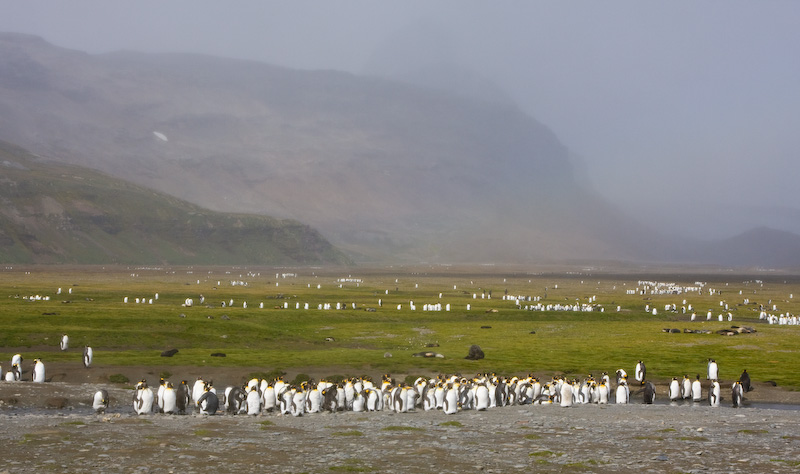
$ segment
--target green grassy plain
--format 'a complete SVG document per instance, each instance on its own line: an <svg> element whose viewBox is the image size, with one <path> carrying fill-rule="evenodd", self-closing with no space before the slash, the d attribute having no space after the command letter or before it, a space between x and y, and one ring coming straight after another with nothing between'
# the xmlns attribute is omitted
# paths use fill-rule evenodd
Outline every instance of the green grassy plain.
<svg viewBox="0 0 800 474"><path fill-rule="evenodd" d="M777 313L800 313L800 279L787 274L680 274L666 275L602 274L591 271L553 271L546 274L496 268L400 267L375 269L130 267L35 267L7 266L0 269L0 357L7 362L15 352L52 361L74 361L76 352L58 352L60 334L69 334L71 348L92 345L96 363L116 365L260 367L266 373L277 370L292 372L312 367L331 375L473 373L486 372L523 375L560 373L578 377L624 368L632 376L637 359L646 361L649 379L662 380L686 374L704 376L708 357L719 361L722 380L734 380L746 368L755 381L773 381L783 388L800 389L800 370L797 363L800 346L800 326L776 326L759 321L759 304L777 305ZM504 293L540 297L542 304L592 303L598 306L593 312L519 310L514 300L503 300ZM638 280L672 282L685 287L705 282L702 294L627 294L627 290L642 288ZM717 334L664 334L663 328L720 330L734 325L753 326L758 333L725 337ZM472 343L480 346L487 357L477 361L464 360ZM697 322L680 312L684 299L697 310ZM423 304L451 304L451 311L423 311ZM719 301L727 303L734 322L718 322L717 314L727 314ZM417 358L411 354L433 350L446 358ZM318 304L345 304L347 309L318 310ZM173 358L160 357L162 350L180 349ZM663 311L666 304L677 304L678 313ZM50 301L30 300L33 295L50 296ZM182 307L186 297L194 299L194 307ZM645 311L646 304L659 311L655 316ZM713 310L714 320L706 322L707 310ZM361 283L336 281L350 276ZM226 353L226 357L209 357L214 352ZM133 303L137 297L154 303ZM222 308L222 301L235 303ZM198 304L202 293L206 304Z"/></svg>

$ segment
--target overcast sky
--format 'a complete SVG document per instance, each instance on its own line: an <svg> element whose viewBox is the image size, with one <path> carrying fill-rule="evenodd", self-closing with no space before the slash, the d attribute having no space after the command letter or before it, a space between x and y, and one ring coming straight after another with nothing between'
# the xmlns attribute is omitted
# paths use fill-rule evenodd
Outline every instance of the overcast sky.
<svg viewBox="0 0 800 474"><path fill-rule="evenodd" d="M124 49L151 52L193 52L257 60L294 68L343 70L361 75L375 53L405 32L425 32L416 43L420 58L436 51L496 82L521 108L551 128L568 147L583 159L594 186L605 197L659 229L701 237L721 237L761 224L800 232L800 1L545 1L314 1L274 1L138 0L134 2L92 1L32 1L0 0L0 30L38 34L56 45L96 53Z"/></svg>

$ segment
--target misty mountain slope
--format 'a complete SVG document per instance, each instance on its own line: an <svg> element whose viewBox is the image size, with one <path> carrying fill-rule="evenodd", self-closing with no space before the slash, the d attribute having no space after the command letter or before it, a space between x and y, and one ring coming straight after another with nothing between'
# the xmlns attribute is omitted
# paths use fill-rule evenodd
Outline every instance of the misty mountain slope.
<svg viewBox="0 0 800 474"><path fill-rule="evenodd" d="M14 146L0 141L0 261L8 263L147 264L347 264L347 258L311 228L296 222L244 214L224 214L210 211L169 196L81 167L44 161Z"/></svg>
<svg viewBox="0 0 800 474"><path fill-rule="evenodd" d="M568 150L548 128L509 104L480 100L388 80L329 71L296 71L253 62L183 54L145 54L130 52L94 55L58 48L32 36L0 33L0 137L43 156L85 166L168 193L216 211L254 213L294 219L312 226L357 260L388 261L508 262L595 259L655 260L687 255L681 243L660 237L621 214L576 180Z"/></svg>

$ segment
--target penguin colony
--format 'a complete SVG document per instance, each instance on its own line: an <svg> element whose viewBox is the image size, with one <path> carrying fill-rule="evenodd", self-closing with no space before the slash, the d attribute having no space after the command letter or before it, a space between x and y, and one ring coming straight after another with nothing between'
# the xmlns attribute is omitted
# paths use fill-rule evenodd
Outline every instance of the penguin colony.
<svg viewBox="0 0 800 474"><path fill-rule="evenodd" d="M533 375L522 377L504 377L493 374L481 374L468 378L458 375L441 375L434 378L418 378L413 384L399 383L385 374L377 384L369 378L351 378L338 383L308 380L295 385L287 383L281 378L269 381L255 378L240 386L228 386L219 394L212 382L199 378L192 384L185 380L176 386L162 378L155 392L144 379L136 384L132 400L135 413L198 414L262 415L269 413L281 415L301 416L325 411L332 412L346 411L367 412L387 410L398 413L439 410L448 415L468 410L482 411L512 405L554 405L569 407L585 404L628 404L633 396L642 393L645 405L656 401L656 387L652 382L644 380L635 382L640 388L632 394L625 369L618 369L614 382L606 372L597 378L590 375L581 381L558 376L543 382ZM707 397L703 399L703 385L699 373L693 381L688 376L672 379L668 389L668 397L673 403L682 400L708 404L713 407L721 407L721 386L718 379L709 379L706 389ZM750 390L749 376L746 371L731 387L732 407L742 407L745 392ZM717 362L709 361L710 372ZM645 364L639 360L637 370ZM95 401L103 396L97 392Z"/></svg>

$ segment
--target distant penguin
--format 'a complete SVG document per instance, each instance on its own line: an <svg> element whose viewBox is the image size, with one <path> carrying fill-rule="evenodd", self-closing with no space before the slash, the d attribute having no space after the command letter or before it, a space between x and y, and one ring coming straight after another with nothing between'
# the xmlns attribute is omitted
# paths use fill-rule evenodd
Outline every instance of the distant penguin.
<svg viewBox="0 0 800 474"><path fill-rule="evenodd" d="M732 405L734 408L738 408L742 406L743 398L743 393L744 393L742 384L740 381L736 381L732 386Z"/></svg>
<svg viewBox="0 0 800 474"><path fill-rule="evenodd" d="M672 381L670 382L668 394L670 401L676 401L682 398L681 393L680 385L678 381L677 377L673 377Z"/></svg>
<svg viewBox="0 0 800 474"><path fill-rule="evenodd" d="M22 366L23 358L20 354L15 354L12 358L11 364L13 365L17 365L21 372Z"/></svg>
<svg viewBox="0 0 800 474"><path fill-rule="evenodd" d="M656 398L656 387L652 382L646 381L643 396L645 404L653 404Z"/></svg>
<svg viewBox="0 0 800 474"><path fill-rule="evenodd" d="M645 385L646 372L646 368L644 362L640 359L635 366L635 378L641 385Z"/></svg>
<svg viewBox="0 0 800 474"><path fill-rule="evenodd" d="M32 381L38 383L45 382L45 367L42 361L38 358L34 360L34 367L32 373Z"/></svg>
<svg viewBox="0 0 800 474"><path fill-rule="evenodd" d="M719 407L721 402L721 392L719 383L717 380L713 380L709 389L708 399L709 401L709 405L713 407Z"/></svg>
<svg viewBox="0 0 800 474"><path fill-rule="evenodd" d="M92 402L92 406L96 413L101 414L105 412L109 405L109 397L108 392L104 389L100 389L94 393Z"/></svg>
<svg viewBox="0 0 800 474"><path fill-rule="evenodd" d="M200 414L209 415L215 415L219 407L219 400L217 394L212 389L212 385L209 383L205 385L204 392L197 401L197 404L200 410Z"/></svg>
<svg viewBox="0 0 800 474"><path fill-rule="evenodd" d="M60 341L60 349L61 351L65 351L68 349L69 345L69 338L67 334L63 334Z"/></svg>
<svg viewBox="0 0 800 474"><path fill-rule="evenodd" d="M752 390L751 381L749 374L748 374L746 368L741 375L739 379L741 383L743 390L744 394Z"/></svg>
<svg viewBox="0 0 800 474"><path fill-rule="evenodd" d="M87 345L87 346L84 347L83 356L83 364L85 368L89 368L92 362L93 358L93 351L91 347Z"/></svg>
<svg viewBox="0 0 800 474"><path fill-rule="evenodd" d="M261 411L261 396L256 388L252 387L247 395L246 402L247 410L247 414L252 416L259 415Z"/></svg>
<svg viewBox="0 0 800 474"><path fill-rule="evenodd" d="M707 369L707 380L719 380L719 370L718 365L714 359L709 359Z"/></svg>
<svg viewBox="0 0 800 474"><path fill-rule="evenodd" d="M692 382L691 389L691 397L694 402L700 402L702 399L702 384L700 380L700 376L698 373L696 379Z"/></svg>
<svg viewBox="0 0 800 474"><path fill-rule="evenodd" d="M166 414L176 414L178 410L177 406L178 394L171 382L167 381L164 386L163 391L161 395L161 411Z"/></svg>

